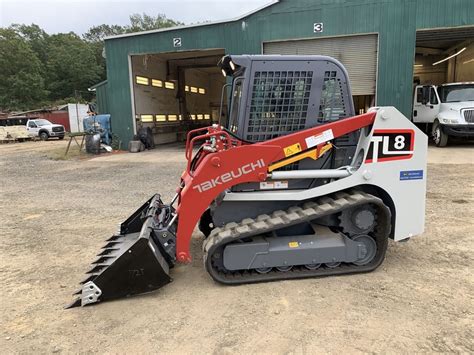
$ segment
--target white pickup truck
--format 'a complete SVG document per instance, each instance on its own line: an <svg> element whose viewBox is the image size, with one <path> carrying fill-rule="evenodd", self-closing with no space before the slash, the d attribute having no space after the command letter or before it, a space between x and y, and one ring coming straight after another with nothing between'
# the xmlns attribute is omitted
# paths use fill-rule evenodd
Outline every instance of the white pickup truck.
<svg viewBox="0 0 474 355"><path fill-rule="evenodd" d="M437 147L443 147L447 145L449 137L461 137L469 139L474 139L474 82L466 82L464 83L453 83L436 86L432 85L416 86L414 93L413 113L412 120L429 134L431 134Z"/></svg>
<svg viewBox="0 0 474 355"><path fill-rule="evenodd" d="M64 138L65 134L65 130L64 125L54 124L49 121L45 119L29 119L26 125L29 136L38 136L42 140L48 140L49 138L56 137L60 139L60 140Z"/></svg>

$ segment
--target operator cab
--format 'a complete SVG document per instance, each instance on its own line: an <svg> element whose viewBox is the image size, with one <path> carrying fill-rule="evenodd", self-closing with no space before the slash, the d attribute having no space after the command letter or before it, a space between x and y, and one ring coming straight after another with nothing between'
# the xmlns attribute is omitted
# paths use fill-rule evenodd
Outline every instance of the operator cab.
<svg viewBox="0 0 474 355"><path fill-rule="evenodd" d="M232 133L242 140L251 143L265 141L294 132L353 116L355 115L348 74L340 62L330 57L321 56L240 55L228 56L222 58L218 65L230 82L227 86L231 87L228 119L221 123ZM359 132L354 132L333 141L335 148L322 160L304 159L281 169L287 170L328 169L350 165L358 142ZM288 181L288 189L300 189L318 185L324 182L310 179ZM260 190L259 184L252 183L235 186L232 191Z"/></svg>

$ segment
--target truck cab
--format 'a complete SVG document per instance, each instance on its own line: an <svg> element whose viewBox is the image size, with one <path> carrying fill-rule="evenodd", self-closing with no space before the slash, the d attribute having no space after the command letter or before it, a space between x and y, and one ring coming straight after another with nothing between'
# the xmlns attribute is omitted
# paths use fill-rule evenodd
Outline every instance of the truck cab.
<svg viewBox="0 0 474 355"><path fill-rule="evenodd" d="M414 92L413 110L412 121L424 129L432 137L437 147L442 147L446 146L450 137L459 137L469 139L474 139L474 82L465 82L463 83L450 83L437 86L433 85L420 85L416 86Z"/></svg>
<svg viewBox="0 0 474 355"><path fill-rule="evenodd" d="M49 121L45 119L29 119L26 124L27 130L29 135L38 137L42 140L48 140L49 138L56 137L60 139L60 140L64 138L65 134L65 129L63 125L58 124L54 124Z"/></svg>

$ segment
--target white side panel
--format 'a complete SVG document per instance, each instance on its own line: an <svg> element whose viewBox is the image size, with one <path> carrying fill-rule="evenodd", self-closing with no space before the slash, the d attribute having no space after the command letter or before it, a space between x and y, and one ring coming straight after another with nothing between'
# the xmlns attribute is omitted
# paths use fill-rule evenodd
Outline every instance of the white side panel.
<svg viewBox="0 0 474 355"><path fill-rule="evenodd" d="M82 132L83 130L83 119L89 115L87 113L88 109L88 105L84 104L68 104L68 108L70 128L72 133L75 132Z"/></svg>
<svg viewBox="0 0 474 355"><path fill-rule="evenodd" d="M370 110L377 110L377 116L371 132L366 136L362 135L358 148L364 150L364 161L358 170L350 176L313 189L297 191L270 191L239 193L228 193L225 197L225 201L238 201L285 200L302 201L360 185L375 185L386 191L393 201L396 213L396 219L394 229L394 240L400 240L420 234L424 231L426 187L427 136L413 124L394 107L378 107ZM367 155L370 142L373 138L374 131L385 130L412 130L414 134L413 155L409 159L377 162L367 162ZM414 179L404 179L400 176L402 172L418 172Z"/></svg>

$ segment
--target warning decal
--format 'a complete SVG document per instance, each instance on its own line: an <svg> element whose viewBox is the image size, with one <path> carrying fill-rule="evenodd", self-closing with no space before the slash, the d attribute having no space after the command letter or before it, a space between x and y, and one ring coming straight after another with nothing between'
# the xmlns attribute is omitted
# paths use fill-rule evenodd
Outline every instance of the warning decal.
<svg viewBox="0 0 474 355"><path fill-rule="evenodd" d="M295 241L291 242L289 242L288 245L290 248L297 248L299 247L299 243Z"/></svg>
<svg viewBox="0 0 474 355"><path fill-rule="evenodd" d="M288 187L288 181L266 181L260 183L260 189L287 189Z"/></svg>
<svg viewBox="0 0 474 355"><path fill-rule="evenodd" d="M334 137L332 129L329 129L316 136L310 136L305 139L307 147L310 148L333 139L334 139Z"/></svg>
<svg viewBox="0 0 474 355"><path fill-rule="evenodd" d="M298 143L291 145L284 148L283 149L285 156L288 157L298 153L302 151L301 145Z"/></svg>

